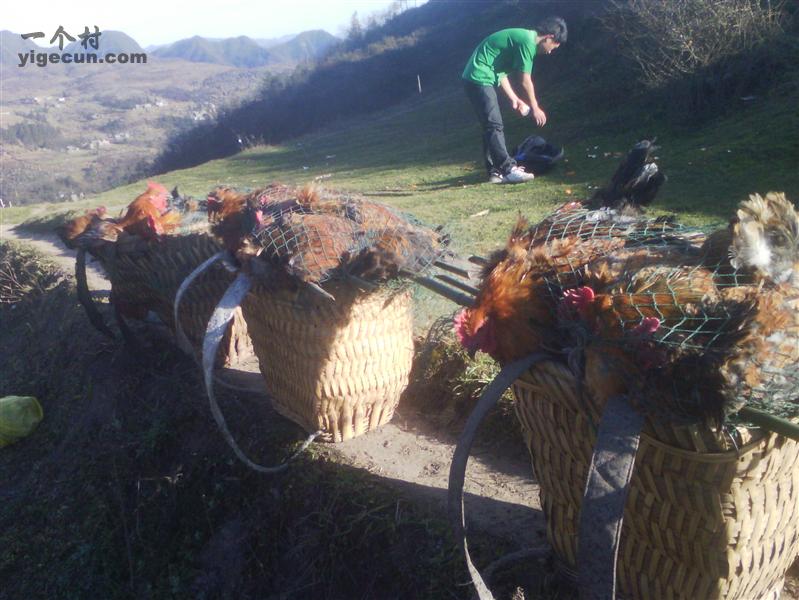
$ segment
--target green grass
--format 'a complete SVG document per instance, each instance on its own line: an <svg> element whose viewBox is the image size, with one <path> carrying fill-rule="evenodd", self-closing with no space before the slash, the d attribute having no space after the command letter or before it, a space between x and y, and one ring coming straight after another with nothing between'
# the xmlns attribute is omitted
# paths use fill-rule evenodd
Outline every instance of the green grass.
<svg viewBox="0 0 799 600"><path fill-rule="evenodd" d="M501 243L519 211L534 220L568 199L590 196L589 186L601 185L611 177L621 154L642 137L656 135L661 146L658 163L669 178L658 197L656 211L677 212L686 223L701 224L728 220L736 204L754 191L785 190L794 198L799 190L799 122L794 99L777 95L760 98L700 127L690 128L657 118L641 106L605 107L579 97L577 85L541 91L542 101L549 110L549 125L538 131L530 122L506 113L506 136L510 146L532 133L542 133L547 139L566 148L568 160L554 172L530 184L518 186L493 186L483 183L478 125L460 89L419 97L377 115L347 121L280 146L256 147L231 157L154 177L169 187L178 183L184 193L201 196L218 183L253 188L275 180L302 184L320 176L322 186L367 194L399 207L428 222L447 225L459 250L482 252ZM50 213L80 210L102 203L113 209L121 208L143 189L140 181L74 204L50 205L31 218L30 207L8 211L4 219L38 227L53 223ZM488 216L470 216L488 208Z"/></svg>

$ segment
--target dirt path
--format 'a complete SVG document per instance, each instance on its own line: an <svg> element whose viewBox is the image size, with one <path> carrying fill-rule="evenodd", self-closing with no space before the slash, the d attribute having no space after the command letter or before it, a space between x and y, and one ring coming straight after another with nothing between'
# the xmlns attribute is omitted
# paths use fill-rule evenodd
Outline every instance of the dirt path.
<svg viewBox="0 0 799 600"><path fill-rule="evenodd" d="M453 432L437 430L424 417L401 405L392 422L379 430L334 446L354 465L393 481L400 488L407 488L415 496L424 496L445 507L449 470L455 443ZM471 528L489 532L512 542L520 548L536 544L541 540L544 524L539 502L538 486L533 480L529 457L521 444L501 444L501 448L476 446L469 464L465 489L467 516ZM75 252L66 248L55 235L15 231L12 226L3 226L0 230L0 240L14 239L27 243L54 259L66 273L74 274ZM110 284L99 265L88 263L87 278L90 289L96 293L110 292ZM245 366L248 387L259 387L263 385L256 362Z"/></svg>
<svg viewBox="0 0 799 600"><path fill-rule="evenodd" d="M39 234L16 230L14 225L1 225L0 230L0 241L15 240L25 242L40 252L49 256L67 273L74 277L76 252L65 247L55 234ZM89 258L87 262L87 281L90 289L98 291L110 291L110 285L101 266Z"/></svg>

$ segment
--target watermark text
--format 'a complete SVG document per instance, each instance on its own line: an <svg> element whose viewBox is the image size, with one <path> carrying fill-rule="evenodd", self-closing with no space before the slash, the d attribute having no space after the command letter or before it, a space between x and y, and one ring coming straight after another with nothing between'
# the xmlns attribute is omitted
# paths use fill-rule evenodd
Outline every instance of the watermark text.
<svg viewBox="0 0 799 600"><path fill-rule="evenodd" d="M113 64L147 64L147 53L108 53L104 55L99 55L95 53L77 53L37 52L32 50L27 53L18 53L18 67L34 66L44 67L50 64L100 64L104 63Z"/></svg>
<svg viewBox="0 0 799 600"><path fill-rule="evenodd" d="M147 64L147 53L114 53L110 52L103 55L93 52L63 52L65 40L76 43L76 38L69 34L60 24L50 41L50 45L58 41L59 52L51 51L38 52L32 49L28 52L18 53L19 62L18 67L35 66L44 67L50 64ZM98 26L94 25L94 33L85 25L83 34L78 34L79 44L84 50L89 50L89 47L99 51L101 31ZM46 39L45 32L38 31L21 34L22 40L42 38ZM73 50L78 44L71 44L66 50Z"/></svg>

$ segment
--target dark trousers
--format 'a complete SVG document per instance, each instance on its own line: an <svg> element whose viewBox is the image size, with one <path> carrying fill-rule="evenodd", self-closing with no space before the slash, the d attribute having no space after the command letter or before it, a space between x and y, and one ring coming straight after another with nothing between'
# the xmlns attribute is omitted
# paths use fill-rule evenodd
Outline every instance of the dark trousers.
<svg viewBox="0 0 799 600"><path fill-rule="evenodd" d="M479 85L468 81L464 81L464 86L466 93L474 108L483 131L483 148L486 168L489 174L493 171L508 173L517 162L508 153L506 146L504 134L504 127L498 101L496 87Z"/></svg>

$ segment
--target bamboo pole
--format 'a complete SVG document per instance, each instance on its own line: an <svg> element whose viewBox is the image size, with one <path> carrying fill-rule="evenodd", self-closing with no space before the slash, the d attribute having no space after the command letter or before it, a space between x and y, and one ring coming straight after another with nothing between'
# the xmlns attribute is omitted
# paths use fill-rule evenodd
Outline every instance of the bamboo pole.
<svg viewBox="0 0 799 600"><path fill-rule="evenodd" d="M473 255L468 258L468 261L474 264L476 264L480 266L485 266L488 264L488 260L482 257L474 255Z"/></svg>
<svg viewBox="0 0 799 600"><path fill-rule="evenodd" d="M473 296L475 296L479 293L478 289L474 287L462 282L455 278L445 275L439 274L435 276L436 278Z"/></svg>
<svg viewBox="0 0 799 600"><path fill-rule="evenodd" d="M437 260L433 264L443 270L445 270L460 276L466 279L471 279L471 274L468 270L464 269L452 264L443 261Z"/></svg>
<svg viewBox="0 0 799 600"><path fill-rule="evenodd" d="M744 407L738 413L741 417L756 425L775 433L779 434L797 441L799 441L799 424L790 421L776 416L761 410L749 407Z"/></svg>
<svg viewBox="0 0 799 600"><path fill-rule="evenodd" d="M405 271L401 271L402 275L461 306L470 307L473 305L473 298L463 293L453 289L433 279Z"/></svg>

